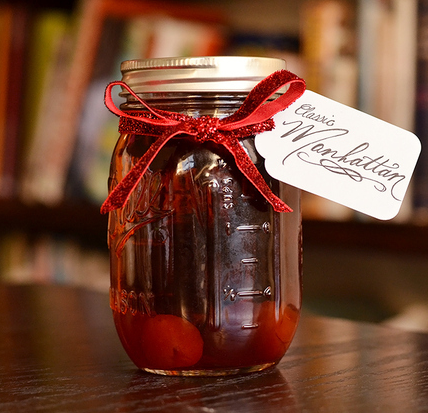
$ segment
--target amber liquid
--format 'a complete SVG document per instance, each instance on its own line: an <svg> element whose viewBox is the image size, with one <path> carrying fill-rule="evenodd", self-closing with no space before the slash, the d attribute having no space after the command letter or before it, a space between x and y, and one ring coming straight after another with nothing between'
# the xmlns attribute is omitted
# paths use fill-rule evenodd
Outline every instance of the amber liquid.
<svg viewBox="0 0 428 413"><path fill-rule="evenodd" d="M221 148L208 144L200 145L184 141L174 141L167 145L156 158L125 208L110 214L109 233L111 264L111 305L117 330L128 355L139 368L166 374L223 374L261 369L278 362L290 344L298 322L300 303L300 221L290 214L286 219L274 211L236 167L232 157ZM112 187L128 170L121 165L135 163L147 147L146 138L124 134L117 147L112 168ZM260 161L260 172L267 178Z"/></svg>
<svg viewBox="0 0 428 413"><path fill-rule="evenodd" d="M230 318L229 322L224 324L219 330L214 330L205 324L190 332L185 327L182 334L171 334L167 324L161 327L165 330L160 333L154 328L147 327L147 322L150 316L125 314L115 311L113 312L117 330L127 353L137 367L143 369L172 371L177 370L176 374L184 374L188 371L207 371L214 375L217 370L221 375L224 370L257 370L277 363L283 356L289 346L294 335L298 320L298 310L291 307L286 307L281 311L280 319L275 318L274 302L266 302L257 306L247 302L241 302L225 312ZM258 315L251 318L257 322L257 327L242 329L242 321L247 316L249 307L253 311L259 311ZM163 336L159 341L159 334ZM156 319L157 315L151 318Z"/></svg>

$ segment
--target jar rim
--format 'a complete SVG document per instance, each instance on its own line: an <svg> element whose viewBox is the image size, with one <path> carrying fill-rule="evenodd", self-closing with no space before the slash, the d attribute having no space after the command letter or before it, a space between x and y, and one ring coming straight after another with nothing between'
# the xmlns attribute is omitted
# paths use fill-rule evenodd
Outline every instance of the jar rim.
<svg viewBox="0 0 428 413"><path fill-rule="evenodd" d="M137 93L186 92L248 92L260 81L274 72L286 68L286 61L279 58L243 56L207 56L205 57L174 57L128 60L121 63L122 81L126 83ZM126 96L127 92L123 91L121 95Z"/></svg>

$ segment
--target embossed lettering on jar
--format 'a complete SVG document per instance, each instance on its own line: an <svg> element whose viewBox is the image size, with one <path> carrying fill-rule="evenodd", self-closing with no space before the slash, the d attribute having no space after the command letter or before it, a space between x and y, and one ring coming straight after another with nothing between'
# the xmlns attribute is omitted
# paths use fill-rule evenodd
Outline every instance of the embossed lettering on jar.
<svg viewBox="0 0 428 413"><path fill-rule="evenodd" d="M109 243L111 262L110 304L119 336L129 356L139 368L154 373L174 375L221 375L257 371L278 363L289 346L298 322L301 299L301 222L298 190L277 182L266 173L262 160L255 149L252 135L240 141L247 153L273 191L292 207L293 213L275 213L272 207L236 166L234 158L223 146L209 141L200 143L181 137L173 138L161 149L123 208L109 212ZM123 80L152 107L185 114L193 117L208 116L222 118L235 112L256 83L274 71L285 67L280 59L218 57L209 59L155 59L122 63ZM139 133L121 133L113 154L109 182L110 192L138 161L156 138ZM124 90L126 101L121 107L124 111L133 112L147 110ZM229 68L227 80L222 75Z"/></svg>

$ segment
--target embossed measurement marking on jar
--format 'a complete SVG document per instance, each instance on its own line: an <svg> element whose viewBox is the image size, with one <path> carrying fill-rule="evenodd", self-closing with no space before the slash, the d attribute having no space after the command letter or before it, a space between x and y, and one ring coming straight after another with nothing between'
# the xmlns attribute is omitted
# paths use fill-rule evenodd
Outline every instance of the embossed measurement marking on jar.
<svg viewBox="0 0 428 413"><path fill-rule="evenodd" d="M228 209L232 208L234 207L233 198L233 188L232 190L233 179L231 178L226 178L221 180L222 186L223 206L223 208Z"/></svg>
<svg viewBox="0 0 428 413"><path fill-rule="evenodd" d="M265 222L261 225L257 224L251 225L241 225L237 227L236 226L236 231L245 233L246 232L253 232L262 231L268 235L271 231L271 226L269 222ZM231 235L232 233L232 226L230 222L226 222L226 231L227 235Z"/></svg>
<svg viewBox="0 0 428 413"><path fill-rule="evenodd" d="M263 291L261 290L246 290L238 291L232 287L228 286L223 289L224 297L224 301L229 300L233 302L238 297L252 297L259 296L270 297L272 294L272 290L271 286L266 287ZM255 329L259 327L259 323L252 323L248 322L241 325L241 329Z"/></svg>
<svg viewBox="0 0 428 413"><path fill-rule="evenodd" d="M258 259L255 257L250 257L252 258L247 258L241 259L241 263L245 265L251 265L258 264Z"/></svg>
<svg viewBox="0 0 428 413"><path fill-rule="evenodd" d="M228 286L223 289L223 301L229 300L233 302L239 297L246 298L255 297L259 296L268 297L272 296L272 289L270 285L263 290L239 290L235 287ZM225 228L227 236L231 236L234 231L241 233L244 238L251 233L255 235L260 232L271 235L271 226L270 222L265 222L261 224L248 224L238 225L233 230L231 222L226 222ZM242 275L243 279L254 280L257 275L257 268L259 264L259 259L255 256L243 258L239 259L243 267ZM257 329L260 325L249 320L241 325L241 329ZM226 197L222 199L225 201Z"/></svg>
<svg viewBox="0 0 428 413"><path fill-rule="evenodd" d="M257 323L253 323L255 324L244 324L240 327L243 329L254 329L259 327L259 324Z"/></svg>
<svg viewBox="0 0 428 413"><path fill-rule="evenodd" d="M261 296L270 297L272 294L272 290L271 286L267 286L263 291L261 290L247 290L237 291L235 288L228 286L227 287L223 289L224 298L225 302L228 298L231 301L235 301L237 297L248 297Z"/></svg>

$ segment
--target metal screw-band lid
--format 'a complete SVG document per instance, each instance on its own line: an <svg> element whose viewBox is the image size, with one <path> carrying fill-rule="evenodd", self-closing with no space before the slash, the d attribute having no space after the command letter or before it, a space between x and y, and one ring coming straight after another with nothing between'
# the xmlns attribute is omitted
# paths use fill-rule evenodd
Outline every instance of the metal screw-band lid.
<svg viewBox="0 0 428 413"><path fill-rule="evenodd" d="M284 60L276 58L237 56L209 56L211 57L161 58L131 60L125 61L121 64L122 80L137 93L184 92L248 92L265 77L278 70L285 69L286 65Z"/></svg>

